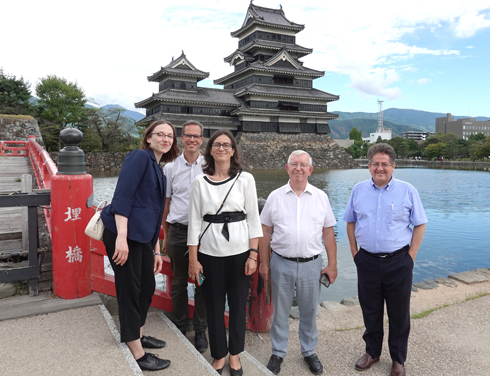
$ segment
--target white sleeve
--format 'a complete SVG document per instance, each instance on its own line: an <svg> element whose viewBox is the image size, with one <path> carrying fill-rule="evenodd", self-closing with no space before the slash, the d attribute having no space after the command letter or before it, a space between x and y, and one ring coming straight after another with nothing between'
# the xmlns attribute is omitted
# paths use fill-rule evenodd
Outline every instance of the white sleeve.
<svg viewBox="0 0 490 376"><path fill-rule="evenodd" d="M188 231L187 244L195 246L199 244L199 236L201 231L202 221L202 209L201 202L202 198L201 194L200 183L202 180L198 177L192 182L189 194L188 222Z"/></svg>
<svg viewBox="0 0 490 376"><path fill-rule="evenodd" d="M259 213L256 188L255 181L252 175L247 174L247 184L243 186L245 191L243 193L245 200L246 220L248 225L249 231L249 239L261 237L263 236Z"/></svg>

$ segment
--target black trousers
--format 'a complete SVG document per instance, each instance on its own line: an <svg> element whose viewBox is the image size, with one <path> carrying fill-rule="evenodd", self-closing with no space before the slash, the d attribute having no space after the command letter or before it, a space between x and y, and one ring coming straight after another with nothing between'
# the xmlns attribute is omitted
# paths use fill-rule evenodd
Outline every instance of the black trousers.
<svg viewBox="0 0 490 376"><path fill-rule="evenodd" d="M358 274L358 294L366 329L363 338L366 344L366 352L373 358L381 355L383 338L383 325L384 301L386 303L389 325L388 345L392 360L404 364L407 356L407 348L410 329L410 301L414 261L406 251L385 259L376 257L361 249L354 258Z"/></svg>
<svg viewBox="0 0 490 376"><path fill-rule="evenodd" d="M208 329L211 356L215 359L221 359L229 353L235 356L244 350L246 322L246 308L251 276L245 276L245 264L249 255L249 251L237 255L225 257L215 257L198 253L198 258L203 268L205 278L202 287L206 305ZM229 313L229 346L227 343L225 323L224 319L226 296L228 297Z"/></svg>
<svg viewBox="0 0 490 376"><path fill-rule="evenodd" d="M155 289L154 265L153 248L151 242L145 244L134 241L128 239L128 245L129 249L128 258L124 265L116 265L112 259L115 249L116 234L113 233L106 228L103 235L103 241L106 248L106 252L109 259L115 275L115 283L117 299L119 307L119 314L121 337L121 342L129 342L140 338L140 327L144 326Z"/></svg>
<svg viewBox="0 0 490 376"><path fill-rule="evenodd" d="M168 232L167 245L167 250L171 263L173 275L171 292L173 308L174 324L182 331L186 331L188 326L188 272L189 260L188 256L184 256L188 249L187 242L187 228L171 225L170 224ZM195 307L193 320L194 332L205 331L207 327L206 320L206 309L201 287L196 285L194 297Z"/></svg>

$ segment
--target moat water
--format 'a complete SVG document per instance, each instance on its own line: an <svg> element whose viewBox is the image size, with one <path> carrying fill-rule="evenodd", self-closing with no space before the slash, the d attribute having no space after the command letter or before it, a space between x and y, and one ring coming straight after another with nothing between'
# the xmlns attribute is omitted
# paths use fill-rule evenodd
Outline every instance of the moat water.
<svg viewBox="0 0 490 376"><path fill-rule="evenodd" d="M409 168L397 167L394 174L396 178L409 182L418 189L429 221L427 225L423 242L416 259L414 270L414 283L424 280L447 276L451 274L482 267L490 269L490 171L435 169L415 167ZM325 191L329 197L331 205L338 222L335 229L338 251L338 269L339 273L337 281L327 289L322 287L320 301L327 300L339 301L344 298L357 295L357 278L355 265L352 259L346 232L346 224L342 219L344 211L354 185L371 177L369 171L364 167L359 169L343 170L316 170L309 179L310 183ZM289 181L285 170L257 170L251 172L255 178L259 197L267 198L270 192ZM110 201L117 181L117 173L94 174L94 190L96 200L106 200ZM326 252L323 256L326 265Z"/></svg>

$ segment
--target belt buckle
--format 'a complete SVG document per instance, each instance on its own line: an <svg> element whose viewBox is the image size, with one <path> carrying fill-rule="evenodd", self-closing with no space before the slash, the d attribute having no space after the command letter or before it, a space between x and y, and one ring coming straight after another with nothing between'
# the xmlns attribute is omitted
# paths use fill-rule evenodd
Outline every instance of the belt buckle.
<svg viewBox="0 0 490 376"><path fill-rule="evenodd" d="M378 257L383 259L388 258L389 255L385 254L386 255L379 255Z"/></svg>

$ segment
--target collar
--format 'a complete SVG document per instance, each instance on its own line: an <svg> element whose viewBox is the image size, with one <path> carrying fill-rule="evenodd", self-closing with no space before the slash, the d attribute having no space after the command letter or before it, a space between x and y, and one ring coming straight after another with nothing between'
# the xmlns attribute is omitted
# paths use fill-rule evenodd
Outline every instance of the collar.
<svg viewBox="0 0 490 376"><path fill-rule="evenodd" d="M179 157L180 158L181 158L183 162L186 166L191 166L190 162L189 164L185 158L184 153L183 151ZM192 165L201 164L203 157L199 152L199 155L195 162Z"/></svg>
<svg viewBox="0 0 490 376"><path fill-rule="evenodd" d="M381 189L385 189L389 191L389 190L393 188L396 182L396 180L393 175L389 183L382 188L379 188L374 182L371 176L370 183L374 190Z"/></svg>
<svg viewBox="0 0 490 376"><path fill-rule="evenodd" d="M308 181L307 184L304 190L301 194L300 196L305 193L313 194L312 193L312 187L310 183ZM288 181L288 182L285 187L286 187L286 194L290 192L293 192L296 196L296 194L292 188L290 184L290 181Z"/></svg>

